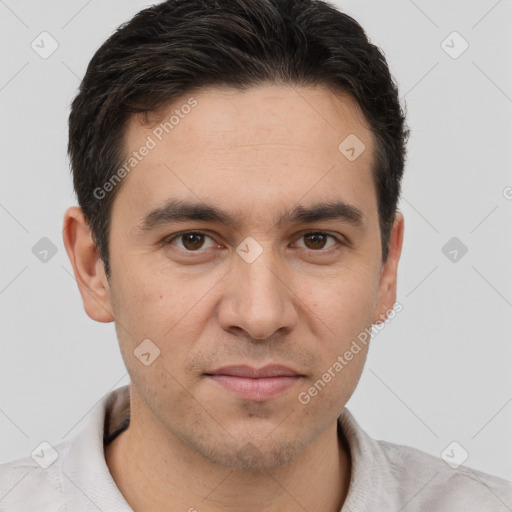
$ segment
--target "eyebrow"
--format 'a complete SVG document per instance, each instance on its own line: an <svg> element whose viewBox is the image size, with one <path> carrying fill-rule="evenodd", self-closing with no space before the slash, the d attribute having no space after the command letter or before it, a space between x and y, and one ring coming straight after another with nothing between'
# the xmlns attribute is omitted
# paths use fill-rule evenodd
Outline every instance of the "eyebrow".
<svg viewBox="0 0 512 512"><path fill-rule="evenodd" d="M153 210L146 215L139 224L139 228L143 231L149 231L166 224L180 222L195 221L221 223L233 229L239 228L241 224L241 215L232 215L215 206L202 203L189 202L181 200L169 200L164 205ZM333 201L316 203L308 206L299 205L290 210L283 213L276 223L277 227L303 223L310 223L325 220L338 220L361 228L366 221L364 214L356 207L339 200Z"/></svg>

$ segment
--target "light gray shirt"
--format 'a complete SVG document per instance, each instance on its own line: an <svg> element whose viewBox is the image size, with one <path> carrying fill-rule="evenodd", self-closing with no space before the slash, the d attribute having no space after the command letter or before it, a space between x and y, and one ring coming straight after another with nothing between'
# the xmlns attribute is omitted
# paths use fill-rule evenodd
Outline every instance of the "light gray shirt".
<svg viewBox="0 0 512 512"><path fill-rule="evenodd" d="M512 512L512 482L462 466L454 468L442 459L410 447L372 439L358 424L346 407L338 419L338 431L344 435L349 445L352 463L352 474L347 498L341 512ZM53 446L44 443L29 456L0 466L0 512L133 512L118 489L105 462L104 446L129 424L129 387L125 386L108 393L91 413L84 429L73 438Z"/></svg>

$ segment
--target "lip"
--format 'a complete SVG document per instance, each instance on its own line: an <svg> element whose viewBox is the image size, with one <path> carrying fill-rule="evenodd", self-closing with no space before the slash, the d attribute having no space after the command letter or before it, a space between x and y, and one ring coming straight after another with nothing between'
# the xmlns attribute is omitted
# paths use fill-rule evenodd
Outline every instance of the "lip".
<svg viewBox="0 0 512 512"><path fill-rule="evenodd" d="M256 379L260 378L281 377L299 376L300 374L294 370L286 366L277 364L270 364L258 369L247 365L235 365L219 368L206 373L206 375L223 375Z"/></svg>
<svg viewBox="0 0 512 512"><path fill-rule="evenodd" d="M278 396L288 390L304 377L302 375L287 366L272 364L258 369L247 365L231 366L216 369L205 374L207 378L243 399L257 401L264 401Z"/></svg>

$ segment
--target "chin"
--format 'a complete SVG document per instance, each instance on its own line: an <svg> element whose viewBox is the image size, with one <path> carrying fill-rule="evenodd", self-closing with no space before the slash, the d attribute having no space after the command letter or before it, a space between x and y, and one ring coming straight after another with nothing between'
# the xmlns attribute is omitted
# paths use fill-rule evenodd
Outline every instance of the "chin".
<svg viewBox="0 0 512 512"><path fill-rule="evenodd" d="M260 437L256 436L245 436L237 441L236 437L231 437L227 443L217 443L213 446L204 446L196 447L202 456L217 464L232 470L244 470L253 472L258 471L267 471L271 469L275 469L287 464L302 451L303 446L296 441L284 440L270 440L268 434L262 434Z"/></svg>

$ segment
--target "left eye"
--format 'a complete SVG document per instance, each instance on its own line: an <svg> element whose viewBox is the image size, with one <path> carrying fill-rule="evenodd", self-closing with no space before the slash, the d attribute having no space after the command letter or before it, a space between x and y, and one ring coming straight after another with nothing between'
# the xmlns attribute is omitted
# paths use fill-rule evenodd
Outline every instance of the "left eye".
<svg viewBox="0 0 512 512"><path fill-rule="evenodd" d="M216 245L211 237L201 232L186 232L174 236L166 241L166 243L176 245L182 249L189 252L196 252L207 249ZM305 240L305 249L316 251L326 249L330 249L338 243L343 243L336 236L323 232L310 232L302 235L298 240ZM327 241L329 238L333 241L330 247L326 247ZM210 239L210 245L204 248L204 245L206 239ZM181 242L181 244L174 244L175 239Z"/></svg>
<svg viewBox="0 0 512 512"><path fill-rule="evenodd" d="M342 243L335 236L324 232L311 232L303 235L298 240L307 240L310 246L306 246L306 249L313 250L317 250L326 249L325 246L328 238L330 238L335 242L329 247L327 249L331 248L338 243Z"/></svg>

